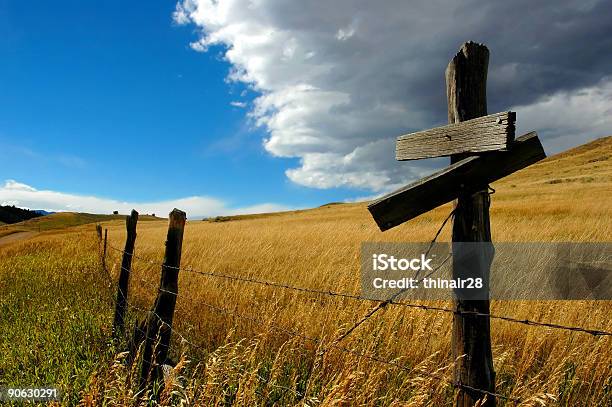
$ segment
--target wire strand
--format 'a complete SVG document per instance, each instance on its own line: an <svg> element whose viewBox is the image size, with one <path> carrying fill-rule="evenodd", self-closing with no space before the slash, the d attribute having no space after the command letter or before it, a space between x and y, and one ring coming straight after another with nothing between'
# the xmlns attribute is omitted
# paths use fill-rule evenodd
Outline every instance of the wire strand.
<svg viewBox="0 0 612 407"><path fill-rule="evenodd" d="M261 326L268 326L276 331L283 333L290 337L299 338L315 344L322 347L323 343L321 339L309 336L299 332L270 323L257 318L247 316L231 310L200 301L197 303L217 312L229 315L255 323ZM325 352L330 349L335 349L352 355L360 358L395 367L408 372L412 372L413 370L403 365L393 361L389 361L378 357L365 354L339 345L337 340L325 348ZM519 399L481 389L476 388L456 382L451 381L441 376L425 372L420 372L426 376L449 384L456 388L481 394L513 401L520 402ZM141 307L136 306L126 299L125 301L127 306L132 309L155 316L162 325L167 327L171 333L175 334L184 342L197 349L206 350L203 346L197 344L190 340L183 334L161 319L161 317L153 310L147 310ZM148 336L148 332L136 326L136 330L143 334L143 338L156 343L156 346L164 346L169 348L170 346L158 342L158 339ZM150 286L154 285L153 284L141 278L139 280ZM178 296L177 292L165 291Z"/></svg>
<svg viewBox="0 0 612 407"><path fill-rule="evenodd" d="M588 334L594 336L612 336L612 332L600 329L595 329L544 322L530 320L473 311L461 311L448 308L393 300L388 303L389 305L400 306L428 311L433 311L454 314L488 318L535 327L542 327L563 330ZM331 290L322 290L291 285L277 282L234 275L196 270L189 267L177 267L165 266L172 268L181 270L185 272L209 277L220 278L229 280L280 288L312 294L344 298L361 301L376 302L381 302L375 299L364 297L350 293L338 292ZM143 257L132 254L134 259L152 264L156 266L164 266ZM124 251L113 246L109 245L108 247L119 252Z"/></svg>

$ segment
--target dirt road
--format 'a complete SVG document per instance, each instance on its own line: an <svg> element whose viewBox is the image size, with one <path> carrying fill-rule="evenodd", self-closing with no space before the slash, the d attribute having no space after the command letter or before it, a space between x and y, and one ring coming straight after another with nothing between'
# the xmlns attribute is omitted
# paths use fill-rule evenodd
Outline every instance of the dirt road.
<svg viewBox="0 0 612 407"><path fill-rule="evenodd" d="M27 231L23 231L25 232L19 232L15 233L2 237L0 237L0 246L1 246L21 240L27 239L37 235L37 232Z"/></svg>

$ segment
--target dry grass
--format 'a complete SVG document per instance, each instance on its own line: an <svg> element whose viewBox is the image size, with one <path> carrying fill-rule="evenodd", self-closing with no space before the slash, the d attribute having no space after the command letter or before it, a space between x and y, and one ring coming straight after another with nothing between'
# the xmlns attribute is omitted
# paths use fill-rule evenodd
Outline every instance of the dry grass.
<svg viewBox="0 0 612 407"><path fill-rule="evenodd" d="M122 215L106 215L70 212L59 212L11 224L5 224L0 221L0 237L6 236L14 233L26 231L36 232L56 230L62 230L71 227L83 225L95 222L101 222L113 220L121 220L126 217ZM149 215L144 215L140 217L141 221L159 220L162 219Z"/></svg>
<svg viewBox="0 0 612 407"><path fill-rule="evenodd" d="M452 364L449 351L450 319L447 315L393 308L374 318L347 339L344 345L416 368L414 374L404 374L387 366L356 359L341 353L327 355L321 366L317 366L311 343L296 344L277 332L220 314L201 304L206 303L228 308L250 317L262 318L272 324L299 330L308 336L333 338L339 331L363 315L372 305L341 299L315 298L310 295L236 283L185 273L180 275L180 294L176 326L210 350L233 343L234 357L248 359L246 352L254 359L236 362L245 372L235 378L236 397L253 389L238 384L259 368L260 361L282 358L286 366L292 366L285 381L295 387L309 376L312 383L307 395L323 400L346 400L353 404L390 403L401 400L416 404L440 405L449 402L449 389L419 375L418 366L429 372ZM359 247L363 241L428 241L450 209L449 205L431 212L384 234L378 231L364 204L327 206L303 212L222 222L189 222L185 231L183 264L201 270L255 277L309 287L359 293ZM496 183L492 209L492 227L495 241L608 241L611 235L612 189L612 167L608 158L612 152L612 139L608 138L565 155L555 157ZM584 335L520 326L494 321L492 325L495 360L499 388L507 394L524 399L536 394L549 393L556 395L559 405L605 405L610 398L611 355L609 339L594 339ZM538 302L493 302L492 311L503 315L610 329L609 303L580 301L539 303ZM136 252L158 263L162 260L166 226L163 222L140 226ZM140 278L155 284L158 278L158 268L137 260L132 290L146 307L152 302L154 292ZM110 227L111 240L117 244L123 241L122 226ZM210 394L210 400L220 400L223 385ZM306 370L298 367L308 359ZM448 230L441 238L448 241Z"/></svg>
<svg viewBox="0 0 612 407"><path fill-rule="evenodd" d="M175 328L204 349L183 348L185 358L176 371L184 378L167 387L161 401L178 404L186 400L195 405L298 405L390 405L429 406L452 405L452 386L429 377L432 372L450 379L453 361L450 354L451 321L449 315L391 306L367 322L342 343L348 348L408 366L408 371L334 350L317 357L317 346L301 339L290 338L270 327L279 326L329 341L367 312L372 305L345 299L321 297L279 289L237 283L181 272ZM292 213L236 219L222 222L192 221L186 225L182 264L193 269L254 277L313 288L358 293L360 285L359 264L360 243L367 241L429 241L450 210L449 204L382 234L369 216L365 204L341 204ZM607 138L547 160L496 183L491 212L494 241L609 241L611 236L612 192L612 138ZM612 359L610 338L593 338L587 335L492 321L492 339L499 392L524 400L523 405L604 406L612 405ZM612 330L609 302L568 301L564 302L495 301L491 312L516 317ZM135 400L128 370L119 362L94 376L83 399L97 405L104 401L127 405ZM151 307L159 277L159 267L135 259L129 294L137 306ZM136 254L161 264L167 223L152 221L139 224ZM121 247L125 237L124 225L117 221L107 223L111 244ZM262 325L219 313L203 304L213 304L266 322ZM109 253L109 264L116 277L120 260L117 253ZM83 229L53 239L82 239ZM450 239L448 229L441 236L442 241ZM181 351L178 340L173 349Z"/></svg>

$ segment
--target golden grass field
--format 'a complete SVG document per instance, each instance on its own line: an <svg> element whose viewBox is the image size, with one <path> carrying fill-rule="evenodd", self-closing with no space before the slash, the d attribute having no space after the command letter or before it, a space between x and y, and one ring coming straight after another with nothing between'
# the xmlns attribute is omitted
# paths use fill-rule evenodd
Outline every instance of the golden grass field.
<svg viewBox="0 0 612 407"><path fill-rule="evenodd" d="M319 357L316 346L303 339L289 337L273 327L295 330L328 343L372 308L373 304L218 279L181 271L174 327L198 348L174 338L173 346L176 356L184 355L175 373L185 379L167 387L161 401L174 405L188 400L191 405L360 405L445 406L453 404L453 386L428 376L433 373L451 380L453 362L450 351L451 317L447 314L389 305L342 342L344 347L408 367L402 369L332 349ZM185 230L182 265L197 270L252 277L310 288L360 293L359 246L364 241L429 242L452 207L448 204L384 233L379 231L363 203L326 205L315 209L270 215L245 216L224 221L189 221ZM80 292L70 306L78 308L84 300L80 316L87 322L74 331L92 335L94 345L78 343L88 367L79 375L78 385L62 376L67 368L54 372L51 366L45 371L46 378L68 387L72 393L69 403L130 405L134 400L133 375L121 363L120 349L110 349L106 341L113 312L99 262L93 224L42 233L29 240L0 247L0 287L15 293L2 300L2 311L26 306L16 290L28 284L19 270L27 267L30 281L43 278L54 281L41 297ZM548 159L495 183L491 209L493 240L498 242L543 241L609 241L612 234L612 137L607 137ZM612 339L493 320L491 330L498 393L523 400L521 405L582 406L612 406ZM493 301L491 313L612 331L611 303L607 301ZM134 258L129 300L139 307L150 309L159 281L160 266ZM139 222L135 254L157 264L162 263L167 220ZM113 220L101 223L109 232L109 244L122 249L125 237L124 222ZM17 362L25 348L0 358L1 384L10 383L9 374L17 371L7 364ZM107 263L116 282L121 254L109 249ZM26 332L6 325L2 328L15 331L0 341L0 352ZM30 328L42 330L32 341L45 341L44 332L53 332L39 321ZM225 314L210 307L220 307L264 323ZM450 240L448 226L439 240ZM23 377L36 378L34 373L19 372ZM65 350L75 363L82 360ZM41 359L54 350L38 352ZM95 313L97 317L83 316L83 312ZM499 399L498 405L514 405Z"/></svg>

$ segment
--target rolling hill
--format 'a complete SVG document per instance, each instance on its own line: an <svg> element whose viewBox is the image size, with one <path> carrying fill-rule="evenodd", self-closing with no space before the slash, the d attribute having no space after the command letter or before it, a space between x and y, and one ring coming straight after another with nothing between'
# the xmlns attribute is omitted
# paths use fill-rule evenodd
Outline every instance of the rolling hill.
<svg viewBox="0 0 612 407"><path fill-rule="evenodd" d="M95 223L121 220L125 219L125 215L107 215L71 212L58 212L48 215L40 216L21 222L10 224L0 225L0 237L19 232L36 232L55 231L77 226L86 225L91 223ZM139 220L144 221L161 220L163 219L147 215L140 215Z"/></svg>
<svg viewBox="0 0 612 407"><path fill-rule="evenodd" d="M452 208L449 203L387 232L379 232L364 202L328 205L308 210L251 216L225 217L220 221L191 221L186 224L171 348L173 359L181 361L174 372L182 381L171 388L168 400L189 400L194 405L395 405L440 406L453 404L450 334L452 314L389 306L351 333L341 344L353 354L327 348L331 342L370 311L374 305L349 298L313 295L307 292L247 283L252 278L323 291L360 293L360 245L367 241L429 242ZM0 297L0 311L8 317L0 319L0 384L55 382L67 395L66 404L131 405L137 379L125 365L122 345L109 346L116 284L122 260L120 251L125 241L125 224L121 218L58 214L51 233L41 233L29 240L0 247L0 284L10 294ZM612 230L612 137L607 137L551 157L493 184L491 219L494 241L566 241L579 242L610 241ZM525 401L522 405L571 406L609 406L612 402L612 338L492 320L490 324L498 393ZM167 229L166 221L139 223L129 289L128 328L138 318L145 318L157 295ZM612 331L611 301L492 301L491 312L496 315ZM106 262L112 281L101 268L99 245L91 222L102 222L110 234ZM450 239L448 226L439 237L443 241ZM500 400L498 405L514 405L511 401ZM218 278L211 273L243 279ZM320 345L304 338L320 338Z"/></svg>

